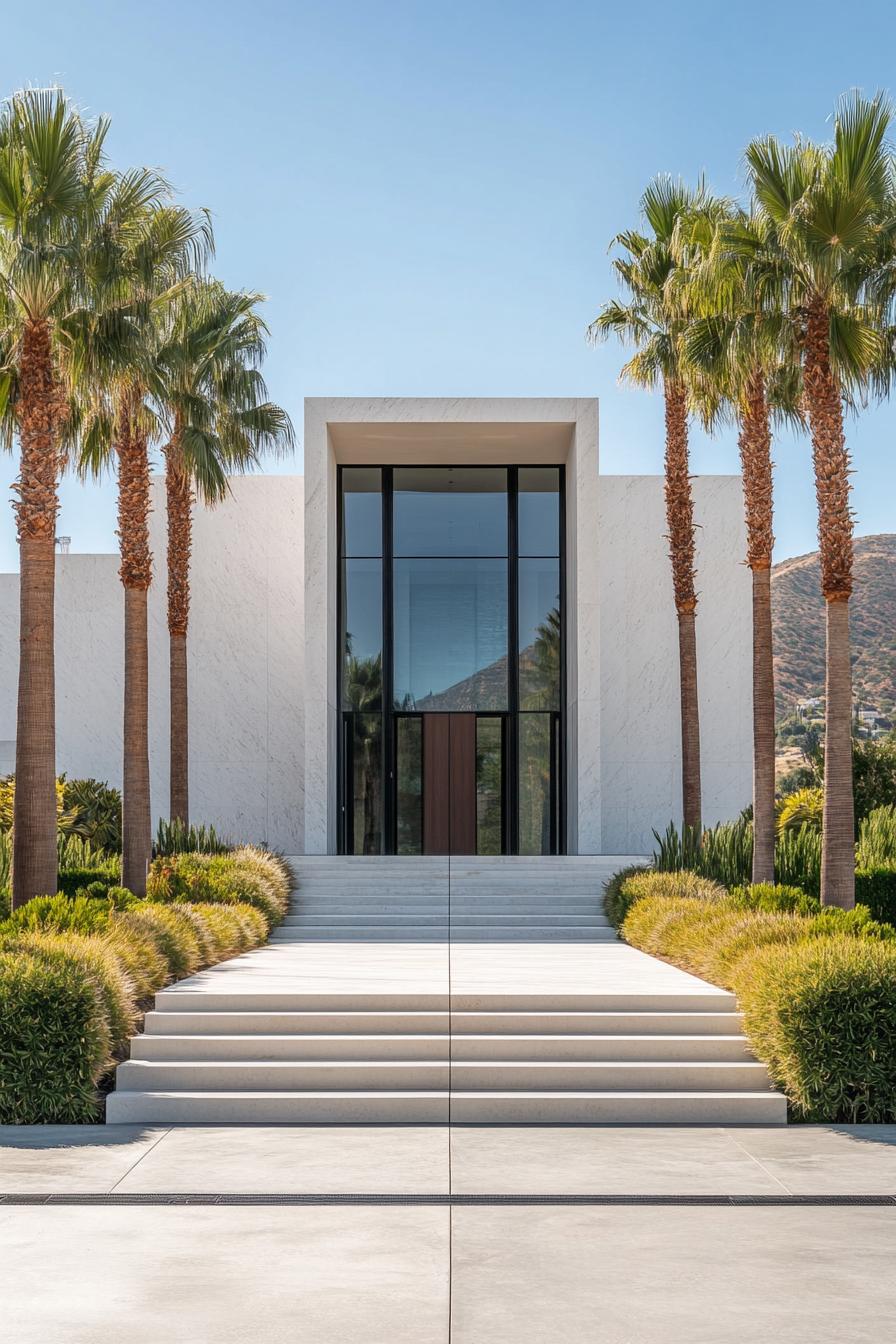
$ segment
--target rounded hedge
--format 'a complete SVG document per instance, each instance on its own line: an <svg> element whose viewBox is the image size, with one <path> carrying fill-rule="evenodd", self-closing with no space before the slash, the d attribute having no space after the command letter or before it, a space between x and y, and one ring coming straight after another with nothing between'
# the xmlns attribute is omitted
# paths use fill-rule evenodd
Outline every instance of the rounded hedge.
<svg viewBox="0 0 896 1344"><path fill-rule="evenodd" d="M1 951L0 956L0 1124L88 1123L97 1119L96 1084L111 1064L109 1026L103 995L83 960L66 955L36 955L23 951Z"/></svg>

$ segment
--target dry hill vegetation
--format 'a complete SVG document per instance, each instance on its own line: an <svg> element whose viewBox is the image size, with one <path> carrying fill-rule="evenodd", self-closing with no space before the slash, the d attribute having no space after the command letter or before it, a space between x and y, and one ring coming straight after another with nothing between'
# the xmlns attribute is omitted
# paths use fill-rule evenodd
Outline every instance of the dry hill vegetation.
<svg viewBox="0 0 896 1344"><path fill-rule="evenodd" d="M893 712L896 700L896 534L880 534L855 540L855 585L851 608L851 628L855 698L885 712ZM824 693L824 605L820 589L819 558L817 552L783 561L772 569L773 611L777 714L779 719L793 712L798 701Z"/></svg>

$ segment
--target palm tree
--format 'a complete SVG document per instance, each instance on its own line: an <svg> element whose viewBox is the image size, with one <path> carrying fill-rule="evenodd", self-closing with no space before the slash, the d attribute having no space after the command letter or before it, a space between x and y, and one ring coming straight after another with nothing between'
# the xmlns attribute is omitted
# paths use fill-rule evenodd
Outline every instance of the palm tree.
<svg viewBox="0 0 896 1344"><path fill-rule="evenodd" d="M148 592L152 579L152 557L149 544L150 482L149 444L158 430L151 397L158 380L157 358L166 312L182 293L188 278L211 251L212 239L208 218L164 201L169 190L161 178L156 178L153 192L130 192L125 180L121 203L110 213L100 271L103 282L95 330L112 325L121 339L111 347L97 338L90 349L95 361L89 371L94 387L105 374L82 431L81 470L99 472L113 460L118 471L118 532L121 562L119 573L124 589L124 689L122 827L122 883L136 894L144 895L152 843L148 719Z"/></svg>
<svg viewBox="0 0 896 1344"><path fill-rule="evenodd" d="M623 232L614 241L624 252L612 263L627 293L627 301L609 301L587 331L593 343L614 334L637 350L622 368L622 378L646 389L662 386L665 405L665 501L675 602L678 619L681 710L683 819L685 826L699 830L701 814L700 756L696 642L695 533L688 444L689 391L682 339L688 316L670 283L676 269L673 243L678 216L695 212L707 202L702 186L694 191L664 175L651 182L640 203L650 233Z"/></svg>
<svg viewBox="0 0 896 1344"><path fill-rule="evenodd" d="M170 682L170 818L189 822L189 760L187 642L190 599L190 558L192 546L192 512L195 496L211 508L228 494L227 474L251 468L265 451L290 451L295 440L289 415L269 401L258 367L264 355L267 328L256 307L264 300L261 294L227 291L219 282L194 281L171 307L167 327L156 358L155 397L171 432L164 449L168 531L168 614Z"/></svg>
<svg viewBox="0 0 896 1344"><path fill-rule="evenodd" d="M883 95L869 100L855 93L841 100L835 115L833 144L816 146L799 139L790 147L771 137L752 142L746 152L759 219L767 226L786 271L782 303L798 331L802 353L803 396L812 439L823 594L826 606L826 727L821 902L849 908L854 904L854 810L852 772L852 700L848 601L852 592L853 522L849 502L850 460L843 427L843 395L867 387L885 360L877 287L892 251L894 229L893 164L885 139L893 112Z"/></svg>
<svg viewBox="0 0 896 1344"><path fill-rule="evenodd" d="M14 507L20 551L20 653L17 718L12 901L15 908L37 895L57 891L54 651L55 542L59 479L65 460L64 432L69 409L69 372L77 355L77 319L85 298L82 254L93 229L95 205L105 182L102 150L108 122L88 126L60 89L42 89L17 92L0 109L0 407L7 421L4 436L9 444L11 421L20 443L20 466Z"/></svg>
<svg viewBox="0 0 896 1344"><path fill-rule="evenodd" d="M774 283L777 259L769 250L768 228L763 221L738 208L720 209L680 218L676 244L677 276L691 320L684 332L684 354L697 371L702 392L701 409L709 428L723 408L729 408L737 424L747 533L746 561L752 576L753 705L753 883L774 882L775 846L775 705L771 597L771 569L774 543L771 411L795 419L798 405L798 358L790 340L792 329L778 308Z"/></svg>

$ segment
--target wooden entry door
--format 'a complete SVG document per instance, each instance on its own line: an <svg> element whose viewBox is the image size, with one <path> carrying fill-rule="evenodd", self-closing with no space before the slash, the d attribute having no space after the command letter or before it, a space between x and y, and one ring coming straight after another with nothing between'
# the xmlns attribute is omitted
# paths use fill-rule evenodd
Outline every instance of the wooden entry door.
<svg viewBox="0 0 896 1344"><path fill-rule="evenodd" d="M476 743L476 715L472 713L431 713L423 715L423 850L425 854L475 854L477 846Z"/></svg>

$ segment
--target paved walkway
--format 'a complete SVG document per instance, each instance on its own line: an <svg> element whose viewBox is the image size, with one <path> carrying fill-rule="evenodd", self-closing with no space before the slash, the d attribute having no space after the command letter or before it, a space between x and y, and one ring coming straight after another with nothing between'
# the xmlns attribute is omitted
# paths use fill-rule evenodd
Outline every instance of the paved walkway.
<svg viewBox="0 0 896 1344"><path fill-rule="evenodd" d="M155 1344L169 1336L226 1344L333 1344L754 1344L772 1339L790 1344L870 1344L890 1337L896 1312L896 1203L888 1207L801 1206L792 1196L896 1195L896 1127L682 1128L510 1128L378 1127L155 1129L108 1127L0 1128L0 1192L9 1195L107 1195L116 1198L198 1192L270 1195L263 1207L138 1205L46 1206L0 1205L0 1253L4 1266L3 1334L18 1344L96 1344L118 1332L132 1344ZM777 1205L710 1207L640 1205L637 1197L702 1196L775 1198ZM393 1204L277 1206L276 1194L392 1196ZM468 1207L443 1201L449 1195L529 1196L530 1203ZM563 1196L630 1196L620 1207L563 1205ZM431 1204L400 1199L431 1195Z"/></svg>

